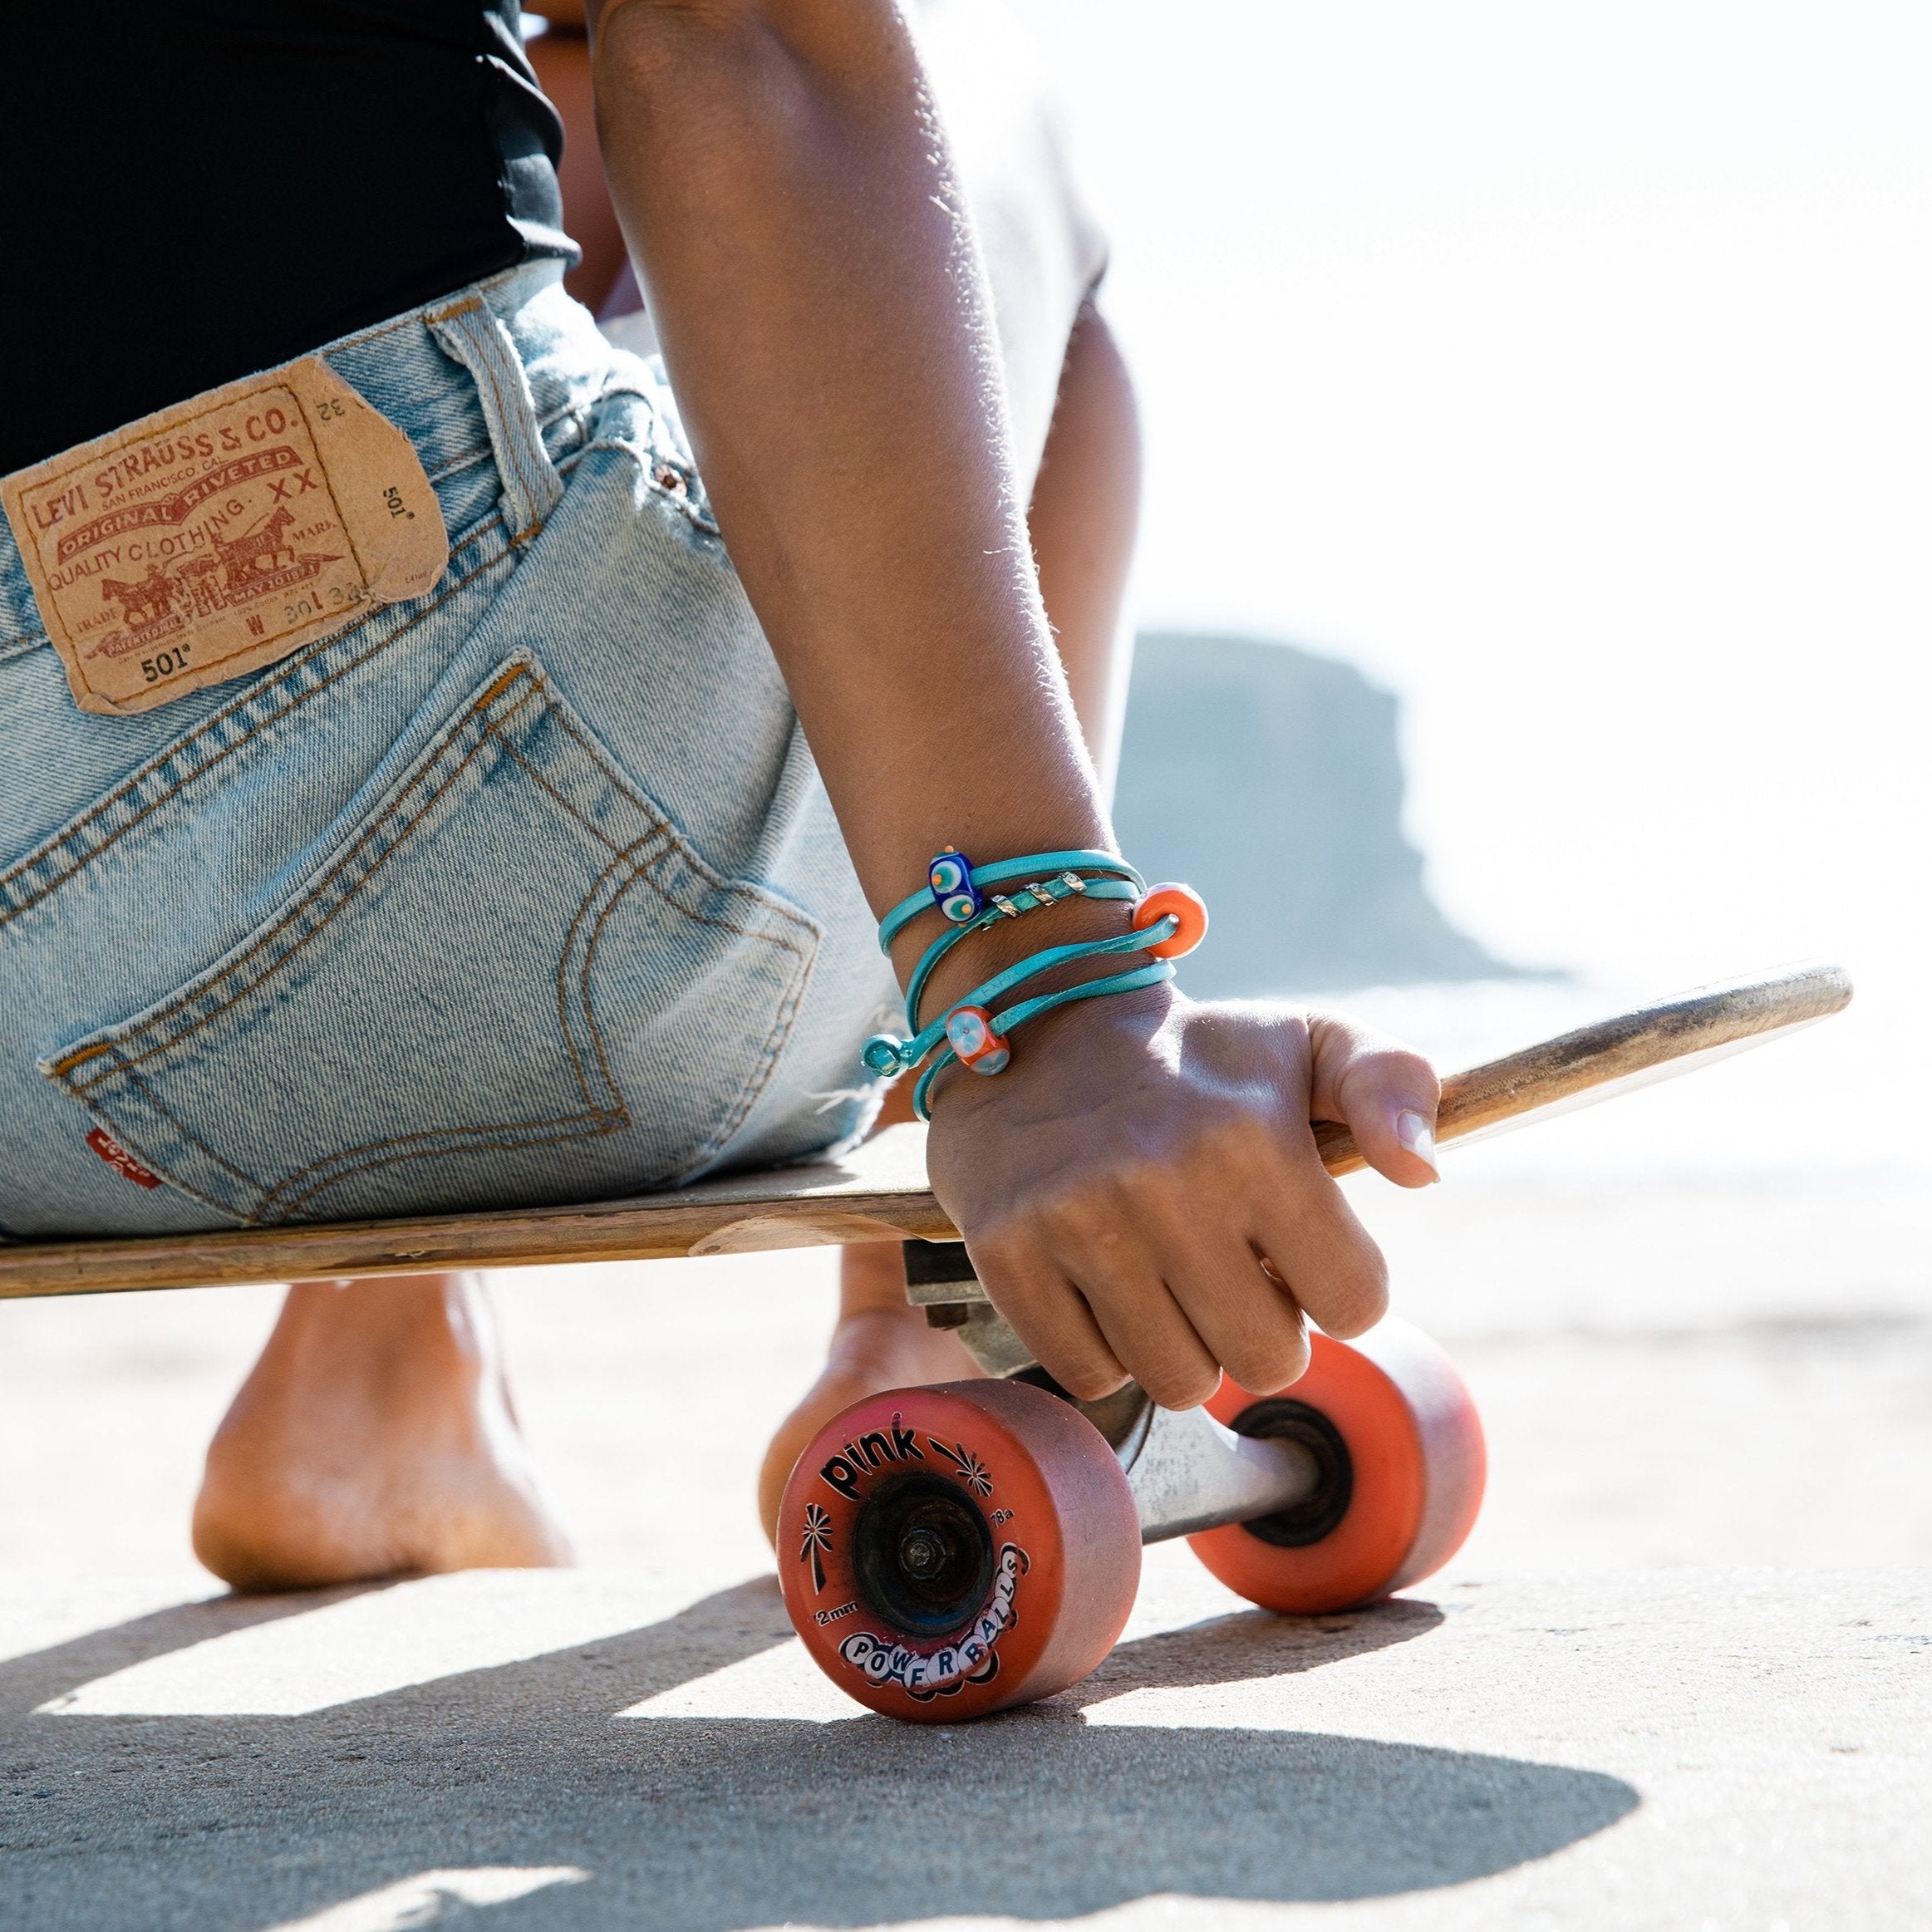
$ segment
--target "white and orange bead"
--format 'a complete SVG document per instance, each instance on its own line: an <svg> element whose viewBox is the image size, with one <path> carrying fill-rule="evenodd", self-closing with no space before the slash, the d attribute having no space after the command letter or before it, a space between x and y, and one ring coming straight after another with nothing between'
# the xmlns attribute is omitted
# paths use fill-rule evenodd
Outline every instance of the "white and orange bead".
<svg viewBox="0 0 1932 1932"><path fill-rule="evenodd" d="M948 1042L959 1062L979 1074L989 1075L1001 1072L1010 1061L1010 1050L1005 1038L994 1030L991 1015L983 1007L964 1005L953 1009L946 1017L945 1030Z"/></svg>

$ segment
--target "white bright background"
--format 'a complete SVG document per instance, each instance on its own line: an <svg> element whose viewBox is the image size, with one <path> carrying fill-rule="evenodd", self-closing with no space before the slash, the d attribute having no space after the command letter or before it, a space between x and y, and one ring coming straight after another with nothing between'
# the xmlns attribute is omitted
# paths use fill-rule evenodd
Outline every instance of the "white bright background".
<svg viewBox="0 0 1932 1932"><path fill-rule="evenodd" d="M1813 955L1846 960L1861 986L1851 1015L1694 1080L1501 1145L1522 1158L1772 1170L1932 1164L1932 1032L1925 1019L1927 643L1932 639L1932 10L1918 4L1628 0L1612 6L1302 0L1031 0L1025 10L1054 66L1083 174L1115 245L1108 304L1141 380L1151 460L1138 605L1145 622L1236 627L1348 657L1404 698L1410 825L1448 912L1509 958L1575 968L1583 988L1369 1000L1454 1060L1458 1044L1531 1038L1591 1008Z"/></svg>

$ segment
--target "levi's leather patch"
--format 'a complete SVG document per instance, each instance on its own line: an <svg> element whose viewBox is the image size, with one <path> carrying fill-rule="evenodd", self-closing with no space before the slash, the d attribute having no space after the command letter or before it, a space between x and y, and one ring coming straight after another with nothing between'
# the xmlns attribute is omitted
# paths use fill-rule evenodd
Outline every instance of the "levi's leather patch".
<svg viewBox="0 0 1932 1932"><path fill-rule="evenodd" d="M439 504L410 440L317 356L198 396L0 480L0 493L41 612L78 706L90 712L134 713L265 666L359 620L371 607L416 597L435 585L448 564L448 542Z"/></svg>

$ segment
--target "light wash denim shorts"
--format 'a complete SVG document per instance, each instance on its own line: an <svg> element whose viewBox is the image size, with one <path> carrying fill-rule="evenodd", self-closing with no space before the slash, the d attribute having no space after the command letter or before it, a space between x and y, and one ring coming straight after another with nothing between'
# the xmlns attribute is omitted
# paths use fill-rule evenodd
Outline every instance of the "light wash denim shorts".
<svg viewBox="0 0 1932 1932"><path fill-rule="evenodd" d="M135 716L85 715L73 703L3 519L0 519L0 1224L12 1239L198 1229L612 1198L735 1166L791 1161L852 1136L876 1101L857 1054L893 998L869 914L777 667L725 553L658 370L609 347L547 263L517 270L327 347L332 367L412 439L440 499L452 553L440 584L262 672Z"/></svg>

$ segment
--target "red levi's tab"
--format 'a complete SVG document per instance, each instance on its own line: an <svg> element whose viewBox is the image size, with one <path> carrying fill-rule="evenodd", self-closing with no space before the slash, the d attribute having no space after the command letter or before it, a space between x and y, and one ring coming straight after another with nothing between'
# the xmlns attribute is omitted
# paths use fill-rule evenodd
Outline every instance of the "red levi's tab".
<svg viewBox="0 0 1932 1932"><path fill-rule="evenodd" d="M101 1128L96 1126L90 1130L86 1138L86 1144L106 1163L128 1179L148 1190L161 1186L160 1177L147 1168Z"/></svg>

